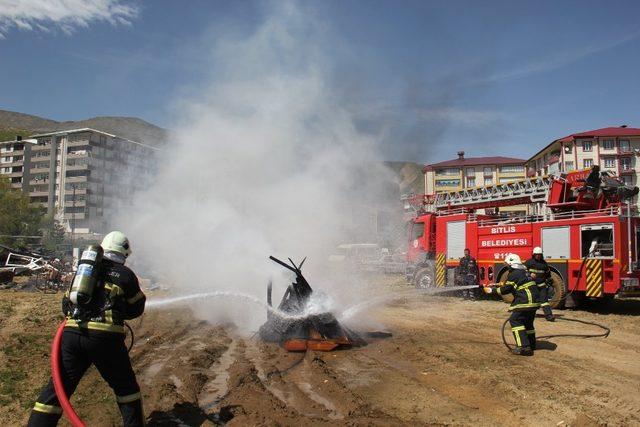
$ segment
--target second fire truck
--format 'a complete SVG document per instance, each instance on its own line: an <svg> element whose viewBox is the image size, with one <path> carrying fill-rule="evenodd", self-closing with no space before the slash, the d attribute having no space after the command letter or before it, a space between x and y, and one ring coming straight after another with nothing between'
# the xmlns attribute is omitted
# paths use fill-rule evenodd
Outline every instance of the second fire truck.
<svg viewBox="0 0 640 427"><path fill-rule="evenodd" d="M540 246L550 267L553 281L552 306L575 307L586 298L612 298L617 295L640 295L639 281L640 219L632 200L638 193L638 187L631 187L595 166L592 170L576 171L556 177L538 177L510 183L436 194L432 196L416 196L404 199L416 214L409 224L408 277L417 287L441 287L453 285L457 266L465 248L477 259L480 286L505 281L507 271L503 258L510 253L516 253L524 260L530 258L534 247ZM526 213L511 216L499 211L500 207L522 205Z"/></svg>

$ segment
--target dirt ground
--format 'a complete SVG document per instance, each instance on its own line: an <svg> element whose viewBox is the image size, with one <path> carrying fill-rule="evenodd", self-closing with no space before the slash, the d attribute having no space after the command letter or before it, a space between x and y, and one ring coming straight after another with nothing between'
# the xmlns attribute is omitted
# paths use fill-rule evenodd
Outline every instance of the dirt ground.
<svg viewBox="0 0 640 427"><path fill-rule="evenodd" d="M186 308L150 312L132 323L137 337L131 356L143 391L145 411L149 425L195 426L225 424L232 426L259 425L453 425L555 426L640 425L640 300L616 301L611 307L581 311L564 311L559 315L607 324L613 332L607 339L554 338L541 343L534 357L523 358L508 354L500 339L500 328L507 315L505 303L494 301L466 301L452 297L409 295L371 309L371 313L393 336L373 339L364 347L328 353L291 354L278 347L235 334L229 325L211 325L194 319ZM29 409L49 374L49 343L59 318L59 296L2 291L0 297L0 418L4 425L25 425ZM74 396L73 404L89 426L120 425L119 415L111 392L92 368ZM552 323L537 319L538 334L599 332L596 328L560 321ZM397 292L404 289L399 280L394 284L373 284L379 292Z"/></svg>

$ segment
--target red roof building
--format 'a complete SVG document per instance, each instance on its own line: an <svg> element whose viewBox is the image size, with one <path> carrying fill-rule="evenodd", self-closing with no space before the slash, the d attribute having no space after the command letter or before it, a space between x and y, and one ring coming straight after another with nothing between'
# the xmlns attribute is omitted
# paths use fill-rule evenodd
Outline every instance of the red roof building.
<svg viewBox="0 0 640 427"><path fill-rule="evenodd" d="M423 169L425 181L426 194L434 194L438 192L452 191L513 181L525 178L525 159L498 156L490 157L466 157L464 152L460 151L456 159L426 165Z"/></svg>
<svg viewBox="0 0 640 427"><path fill-rule="evenodd" d="M559 174L565 172L590 168L594 165L599 165L602 170L609 171L619 176L627 183L631 185L637 185L638 179L637 175L638 167L637 155L640 154L640 128L632 128L625 125L618 127L610 127L575 133L555 140L550 143L526 161L528 175L538 175Z"/></svg>

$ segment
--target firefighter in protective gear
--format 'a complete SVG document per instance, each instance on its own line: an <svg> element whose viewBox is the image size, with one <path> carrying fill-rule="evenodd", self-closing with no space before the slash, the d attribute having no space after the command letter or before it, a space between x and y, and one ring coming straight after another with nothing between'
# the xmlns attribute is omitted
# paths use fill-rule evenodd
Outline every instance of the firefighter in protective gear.
<svg viewBox="0 0 640 427"><path fill-rule="evenodd" d="M470 285L477 285L478 269L476 259L471 256L469 249L464 249L464 256L460 259L457 271L459 283L465 286ZM462 292L464 298L469 299L474 299L476 289L464 289Z"/></svg>
<svg viewBox="0 0 640 427"><path fill-rule="evenodd" d="M549 267L543 256L543 252L541 247L535 247L533 250L533 254L532 258L526 261L525 265L529 273L536 283L539 289L541 307L542 307L546 320L551 322L555 321L549 301L549 288L552 283L551 272Z"/></svg>
<svg viewBox="0 0 640 427"><path fill-rule="evenodd" d="M536 347L536 343L534 323L535 314L540 305L538 288L536 284L528 274L525 266L523 265L519 256L515 254L508 254L505 259L509 271L506 281L500 287L485 287L485 292L489 294L495 294L500 295L513 294L514 299L509 309L511 313L509 320L516 343L516 347L512 352L517 355L531 356Z"/></svg>
<svg viewBox="0 0 640 427"><path fill-rule="evenodd" d="M138 317L143 313L146 299L140 288L136 275L124 264L131 251L129 241L123 233L115 231L106 235L101 245L104 250L104 255L99 267L99 280L90 301L84 305L75 305L70 301L68 290L63 298L62 307L67 319L61 342L61 372L64 389L70 398L87 369L92 363L113 390L122 416L124 426L143 426L144 420L140 389L133 371L125 343L125 332L124 321ZM48 384L41 392L32 410L28 426L56 426L62 413L51 378Z"/></svg>

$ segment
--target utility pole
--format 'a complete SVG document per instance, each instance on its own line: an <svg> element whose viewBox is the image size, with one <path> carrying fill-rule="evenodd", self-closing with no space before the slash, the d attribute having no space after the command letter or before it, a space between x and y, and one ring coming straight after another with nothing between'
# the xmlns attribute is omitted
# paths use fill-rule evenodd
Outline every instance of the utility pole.
<svg viewBox="0 0 640 427"><path fill-rule="evenodd" d="M72 191L72 210L71 215L72 213L71 224L71 240L72 254L73 252L74 247L75 221L75 203L76 189L76 185L74 182L72 185L71 183Z"/></svg>

